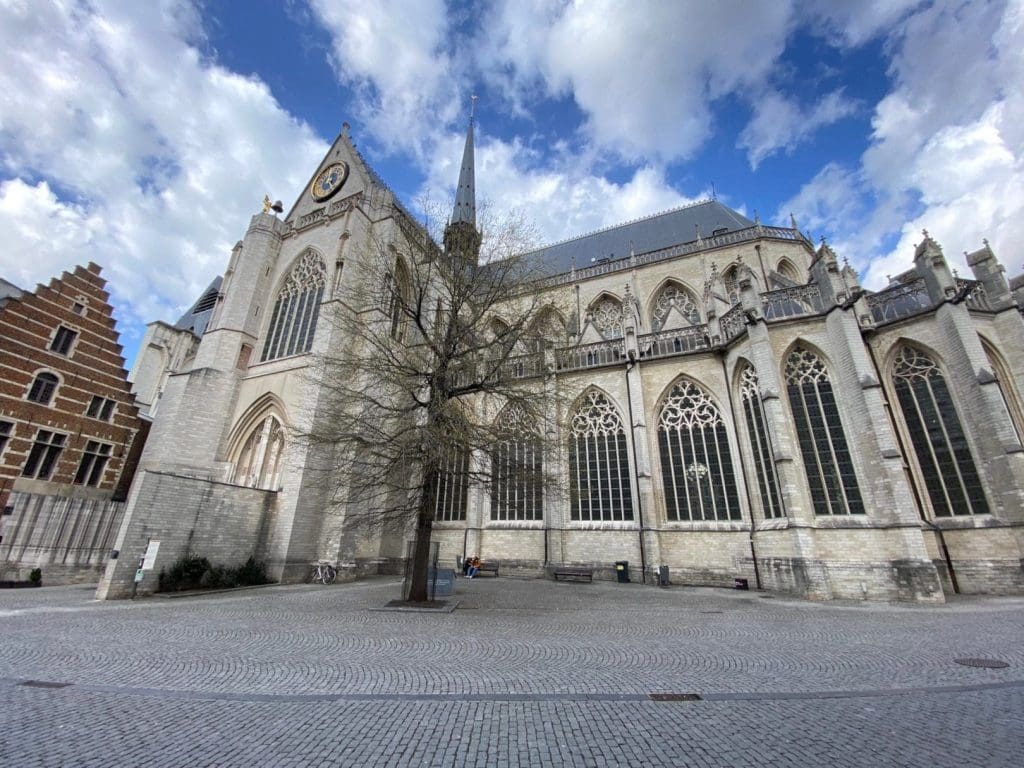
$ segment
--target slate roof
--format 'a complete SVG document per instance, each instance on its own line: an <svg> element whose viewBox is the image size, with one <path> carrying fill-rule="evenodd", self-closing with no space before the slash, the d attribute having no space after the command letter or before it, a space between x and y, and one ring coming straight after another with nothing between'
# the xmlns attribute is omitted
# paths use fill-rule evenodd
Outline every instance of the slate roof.
<svg viewBox="0 0 1024 768"><path fill-rule="evenodd" d="M198 337L202 337L210 320L222 282L222 276L217 276L190 309L175 323L174 327L180 329L189 331Z"/></svg>
<svg viewBox="0 0 1024 768"><path fill-rule="evenodd" d="M755 223L716 200L709 200L646 217L546 246L525 255L539 258L550 275L566 273L574 268L581 269L605 260L621 259L633 253L639 254L697 240L698 234L702 237L753 227Z"/></svg>

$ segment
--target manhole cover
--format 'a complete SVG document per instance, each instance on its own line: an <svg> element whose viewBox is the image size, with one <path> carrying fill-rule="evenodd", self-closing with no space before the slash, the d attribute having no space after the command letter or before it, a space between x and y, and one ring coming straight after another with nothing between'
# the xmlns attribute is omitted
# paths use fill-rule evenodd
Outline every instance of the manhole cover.
<svg viewBox="0 0 1024 768"><path fill-rule="evenodd" d="M954 659L955 663L965 666L971 667L996 669L1009 667L1009 664L1000 660L979 658L961 658Z"/></svg>
<svg viewBox="0 0 1024 768"><path fill-rule="evenodd" d="M697 694L687 693L650 693L649 698L653 701L667 702L676 701L701 701L701 696Z"/></svg>
<svg viewBox="0 0 1024 768"><path fill-rule="evenodd" d="M20 684L21 686L39 688L58 689L70 686L72 683L66 683L43 681L33 680L29 680Z"/></svg>

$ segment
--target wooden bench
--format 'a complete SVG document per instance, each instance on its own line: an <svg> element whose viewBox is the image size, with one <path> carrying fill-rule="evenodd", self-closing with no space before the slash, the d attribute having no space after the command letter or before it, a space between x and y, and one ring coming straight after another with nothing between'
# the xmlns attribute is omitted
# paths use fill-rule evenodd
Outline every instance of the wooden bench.
<svg viewBox="0 0 1024 768"><path fill-rule="evenodd" d="M553 568L553 576L556 581L561 580L568 580L592 582L593 574L593 569L585 567L561 566L557 566Z"/></svg>
<svg viewBox="0 0 1024 768"><path fill-rule="evenodd" d="M496 577L498 576L499 566L499 561L494 560L492 561L483 561L479 568L478 574L491 573Z"/></svg>

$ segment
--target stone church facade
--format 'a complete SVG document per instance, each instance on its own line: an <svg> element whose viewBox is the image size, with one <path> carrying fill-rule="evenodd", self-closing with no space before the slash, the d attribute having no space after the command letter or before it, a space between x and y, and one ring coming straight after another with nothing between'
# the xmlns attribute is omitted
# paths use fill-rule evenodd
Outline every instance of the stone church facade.
<svg viewBox="0 0 1024 768"><path fill-rule="evenodd" d="M814 246L796 227L762 225L713 199L551 245L530 255L545 264L543 346L517 359L512 376L559 394L556 444L536 460L567 483L548 491L461 483L438 509L432 530L445 562L470 553L501 561L501 573L540 576L557 564L585 565L612 579L616 561L629 561L634 580L654 581L655 568L667 565L673 584L731 585L736 577L762 588L812 598L894 599L937 602L954 593L1017 593L1024 589L1024 331L1022 279L1009 283L989 244L966 256L974 277L966 280L951 270L938 243L924 233L904 272L878 293L862 289L857 274L824 243ZM151 540L161 541L156 569L144 573L140 591L155 589L157 570L189 550L223 563L257 556L282 581L307 580L311 563L327 559L349 575L398 572L406 554L404 537L346 538L347 519L315 476L318 459L292 435L310 431L322 393L310 372L316 357L340 345L360 343L317 319L347 295L346 277L371 242L393 243L396 263L369 323L389 323L386 292L401 283L406 245L427 235L355 149L345 127L288 214L258 213L229 259L215 305L194 349L139 376L162 384L160 404L119 536L120 559L111 561L98 593L102 598L128 595L139 557ZM471 127L452 224L475 232Z"/></svg>

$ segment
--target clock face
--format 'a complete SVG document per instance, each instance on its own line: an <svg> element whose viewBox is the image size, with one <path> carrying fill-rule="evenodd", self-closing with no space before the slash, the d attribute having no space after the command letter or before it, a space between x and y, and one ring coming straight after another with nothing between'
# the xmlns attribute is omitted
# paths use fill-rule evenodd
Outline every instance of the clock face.
<svg viewBox="0 0 1024 768"><path fill-rule="evenodd" d="M315 201L320 202L327 200L339 190L346 180L349 170L347 165L341 161L327 167L315 178L311 186L310 193Z"/></svg>

